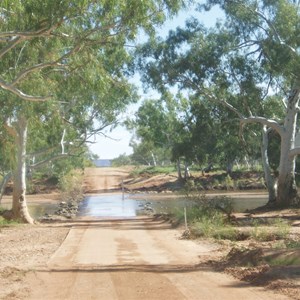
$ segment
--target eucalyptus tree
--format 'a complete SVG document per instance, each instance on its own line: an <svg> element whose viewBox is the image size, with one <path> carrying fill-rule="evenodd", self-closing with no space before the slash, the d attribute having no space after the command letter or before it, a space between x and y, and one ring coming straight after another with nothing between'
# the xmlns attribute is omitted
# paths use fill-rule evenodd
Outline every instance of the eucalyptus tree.
<svg viewBox="0 0 300 300"><path fill-rule="evenodd" d="M210 163L224 167L230 173L232 169L233 162L238 159L241 160L248 154L253 154L253 150L248 146L247 151L242 143L238 140L238 118L233 118L233 113L211 102L194 95L189 95L189 97L184 97L178 93L177 97L167 93L158 100L148 100L144 101L135 115L128 123L128 127L135 129L135 133L140 143L133 144L134 153L142 157L141 153L144 153L143 157L148 157L147 162L152 161L151 157L151 153L156 153L159 149L165 153L171 161L177 162L178 174L181 179L181 162L183 159L186 169L193 163L203 167Z"/></svg>
<svg viewBox="0 0 300 300"><path fill-rule="evenodd" d="M210 9L217 4L224 12L226 17L224 21L219 21L215 28L207 29L194 18L186 23L186 28L170 32L169 36L164 40L151 40L152 47L146 45L141 52L144 58L150 57L144 65L140 62L145 68L145 76L147 83L161 90L171 85L175 85L182 89L186 89L211 101L218 103L231 110L238 117L243 128L247 125L256 130L255 124L259 124L263 129L264 139L264 154L265 170L270 171L265 149L267 145L268 130L273 129L280 137L280 155L277 179L270 173L267 182L270 193L269 202L279 206L285 206L299 202L295 180L295 158L300 152L300 148L295 146L295 140L297 132L297 118L299 107L300 82L298 69L300 61L299 46L300 15L298 1L279 0L275 1L244 1L236 0L228 1L208 0L205 5L199 5L200 9ZM267 102L272 97L276 106L270 110ZM282 114L277 114L278 110L285 112L281 119Z"/></svg>
<svg viewBox="0 0 300 300"><path fill-rule="evenodd" d="M243 145L238 138L238 121L233 114L233 113L221 107L214 102L208 101L202 96L190 94L186 101L187 103L184 109L184 117L183 121L190 134L189 143L186 143L186 147L190 154L190 159L202 166L209 164L223 168L229 173L231 173L233 165L236 160L242 160L247 154L253 154L251 147L248 147L248 153Z"/></svg>
<svg viewBox="0 0 300 300"><path fill-rule="evenodd" d="M185 137L184 132L188 134L183 123L180 121L183 116L180 106L182 105L180 97L174 97L170 94L166 93L159 99L148 99L144 101L132 119L127 122L127 128L134 129L136 135L140 143L133 144L134 152L140 152L144 149L144 154L148 153L148 158L152 157L152 162L155 162L155 153L160 153L161 157L177 163L179 177L181 177L180 163L181 157L187 162L190 158L187 153L187 148L181 147L181 143L186 144L183 140Z"/></svg>
<svg viewBox="0 0 300 300"><path fill-rule="evenodd" d="M89 0L71 1L49 0L41 2L37 0L20 1L19 0L1 1L0 10L0 56L1 60L0 73L1 104L6 110L2 122L7 132L14 138L16 150L14 170L14 188L12 217L27 222L33 222L27 210L25 194L26 190L26 166L28 130L33 120L42 122L51 115L60 117L60 131L54 139L58 142L62 151L55 156L66 156L66 142L79 145L85 142L90 134L97 134L106 126L114 122L117 114L127 104L135 99L133 91L125 78L128 69L126 65L131 57L128 48L142 29L147 34L153 34L155 25L163 22L168 14L173 15L183 4L181 0L163 1L141 1L135 0L113 1L104 0L99 2Z"/></svg>
<svg viewBox="0 0 300 300"><path fill-rule="evenodd" d="M126 123L127 128L135 133L136 141L132 140L131 145L134 151L133 156L136 159L150 165L156 165L157 161L157 153L160 149L164 152L168 151L170 144L170 133L169 129L171 124L165 112L165 108L161 100L147 99L141 105L138 110L132 118L127 120Z"/></svg>

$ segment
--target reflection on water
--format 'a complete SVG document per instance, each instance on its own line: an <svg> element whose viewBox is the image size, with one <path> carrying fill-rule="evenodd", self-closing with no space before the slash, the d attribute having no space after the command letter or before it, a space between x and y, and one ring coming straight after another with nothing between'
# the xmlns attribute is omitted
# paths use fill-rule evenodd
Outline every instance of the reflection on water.
<svg viewBox="0 0 300 300"><path fill-rule="evenodd" d="M46 214L50 214L48 215L54 214L54 213L57 209L57 204L53 203L28 203L28 209L30 214L34 219L38 219L42 217ZM1 207L5 209L11 209L12 206L11 203L4 203L0 205L2 206Z"/></svg>
<svg viewBox="0 0 300 300"><path fill-rule="evenodd" d="M133 217L137 215L140 208L138 201L125 197L123 201L122 196L123 195L117 194L111 195L105 195L89 196L84 199L81 203L79 207L79 211L78 215L81 216L106 217Z"/></svg>
<svg viewBox="0 0 300 300"><path fill-rule="evenodd" d="M141 201L143 199L151 202L151 206L156 212L163 213L169 213L177 209L183 209L186 205L187 207L192 204L191 201L179 196L177 197L163 197L159 198L158 196L153 197L144 195L135 195L134 198ZM243 212L265 205L268 201L267 195L262 193L254 194L249 193L245 194L235 195L229 197L232 202L233 206L235 212ZM211 195L207 194L207 198L223 195L227 194Z"/></svg>
<svg viewBox="0 0 300 300"><path fill-rule="evenodd" d="M248 210L254 209L261 206L265 205L268 201L267 197L263 198L251 198L237 199L233 198L232 201L235 213L236 212L244 212Z"/></svg>

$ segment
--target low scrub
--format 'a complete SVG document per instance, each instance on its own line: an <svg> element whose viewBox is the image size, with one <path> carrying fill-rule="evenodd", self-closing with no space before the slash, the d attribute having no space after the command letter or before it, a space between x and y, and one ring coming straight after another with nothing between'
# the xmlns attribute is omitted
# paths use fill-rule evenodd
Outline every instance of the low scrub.
<svg viewBox="0 0 300 300"><path fill-rule="evenodd" d="M226 196L209 198L203 193L199 192L197 188L194 188L191 182L187 182L184 192L189 204L186 208L186 219L192 236L197 237L202 237L220 239L238 240L239 235L239 231L232 226L230 222L233 209L231 198L225 197ZM184 211L177 211L176 216L182 223L185 218Z"/></svg>
<svg viewBox="0 0 300 300"><path fill-rule="evenodd" d="M191 234L196 237L201 237L212 238L220 240L222 239L231 240L237 240L239 236L239 232L231 225L227 223L224 219L224 215L218 212L210 217L206 216L203 216L197 220L194 220L190 228Z"/></svg>
<svg viewBox="0 0 300 300"><path fill-rule="evenodd" d="M254 220L253 223L253 227L250 233L250 237L255 240L263 242L265 241L269 241L285 239L287 238L290 232L290 225L285 221L280 218L275 218L277 219L272 220L267 224L261 225L258 220Z"/></svg>
<svg viewBox="0 0 300 300"><path fill-rule="evenodd" d="M300 249L300 240L289 240L285 242L285 247L288 249Z"/></svg>
<svg viewBox="0 0 300 300"><path fill-rule="evenodd" d="M20 224L16 221L8 220L3 217L0 215L0 228L3 227L5 227Z"/></svg>
<svg viewBox="0 0 300 300"><path fill-rule="evenodd" d="M210 198L205 193L201 191L201 186L196 185L193 180L188 180L185 184L184 188L182 192L186 198L193 208L198 208L201 212L199 213L204 215L213 213L213 214L217 211L222 213L226 215L227 219L230 220L233 212L233 207L232 198L225 196L218 196Z"/></svg>
<svg viewBox="0 0 300 300"><path fill-rule="evenodd" d="M272 255L265 257L265 261L271 266L298 266L300 265L300 261L299 250L297 251L284 251L283 253L279 253L274 255Z"/></svg>
<svg viewBox="0 0 300 300"><path fill-rule="evenodd" d="M69 201L73 200L78 201L82 199L83 195L83 175L80 171L76 170L73 170L68 173L61 176L60 175L59 181L59 185L61 192L63 201Z"/></svg>

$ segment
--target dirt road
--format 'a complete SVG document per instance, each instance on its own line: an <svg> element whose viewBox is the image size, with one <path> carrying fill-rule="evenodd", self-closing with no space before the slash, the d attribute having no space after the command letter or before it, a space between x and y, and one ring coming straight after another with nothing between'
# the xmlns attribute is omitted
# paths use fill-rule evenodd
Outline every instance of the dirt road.
<svg viewBox="0 0 300 300"><path fill-rule="evenodd" d="M161 219L155 219L151 217L138 217L127 219L78 219L70 230L66 239L48 262L46 267L37 269L29 274L27 279L31 289L28 299L110 299L131 300L184 299L193 300L220 299L224 300L271 299L290 299L284 296L273 294L237 281L223 274L215 272L200 265L201 259L212 254L217 247L211 244L179 239L180 233L170 227L169 223ZM113 169L96 169L96 173L90 169L87 173L89 191L92 192L115 189L121 178L126 175L126 171L114 175Z"/></svg>

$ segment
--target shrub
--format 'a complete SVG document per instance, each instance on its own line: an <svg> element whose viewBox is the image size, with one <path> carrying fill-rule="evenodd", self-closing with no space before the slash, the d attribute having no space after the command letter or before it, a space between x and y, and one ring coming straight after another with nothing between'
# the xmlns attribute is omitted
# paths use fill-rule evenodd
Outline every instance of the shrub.
<svg viewBox="0 0 300 300"><path fill-rule="evenodd" d="M239 234L239 233L234 227L229 224L230 216L233 210L231 199L225 196L209 198L203 193L199 192L193 181L189 180L185 185L184 192L187 198L189 204L186 209L187 215L187 221L190 227L191 234L196 237L203 237L219 239L225 239L236 240ZM177 209L176 216L181 222L184 218L183 210L179 211Z"/></svg>
<svg viewBox="0 0 300 300"><path fill-rule="evenodd" d="M77 170L73 170L66 174L61 175L59 179L59 186L62 193L62 200L66 201L73 200L80 200L83 196L83 174L82 174Z"/></svg>

